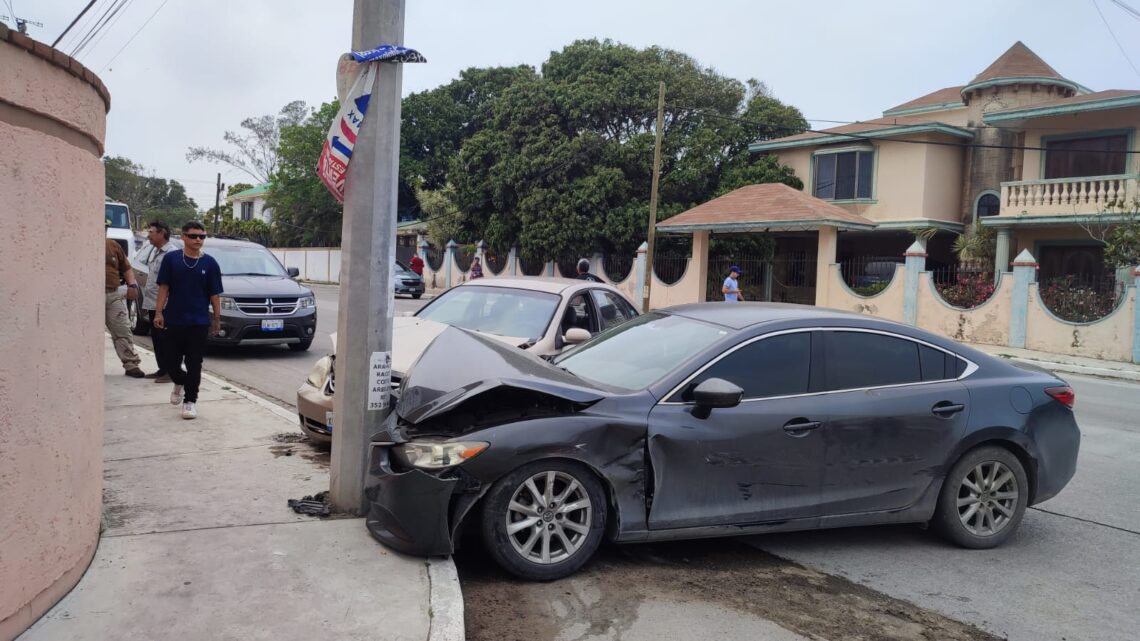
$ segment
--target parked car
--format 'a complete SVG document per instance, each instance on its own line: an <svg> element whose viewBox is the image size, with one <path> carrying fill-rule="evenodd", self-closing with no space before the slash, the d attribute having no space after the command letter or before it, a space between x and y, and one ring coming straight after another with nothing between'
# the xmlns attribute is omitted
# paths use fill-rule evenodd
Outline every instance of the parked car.
<svg viewBox="0 0 1140 641"><path fill-rule="evenodd" d="M404 264L397 260L392 273L393 290L396 295L409 295L415 299L420 299L423 295L425 291L425 284L423 278L418 274L412 271Z"/></svg>
<svg viewBox="0 0 1140 641"><path fill-rule="evenodd" d="M1072 410L1075 394L1064 381L1042 370L1016 365L916 328L862 315L794 305L705 303L652 312L609 331L549 362L467 331L449 327L428 347L407 376L394 412L371 442L366 496L371 505L366 524L375 538L400 552L423 555L450 555L465 529L477 530L491 556L508 572L528 580L550 580L571 574L589 559L605 535L618 543L713 537L891 523L928 522L951 541L966 548L993 548L1012 536L1026 508L1056 495L1074 475L1080 435Z"/></svg>
<svg viewBox="0 0 1140 641"><path fill-rule="evenodd" d="M478 279L452 288L434 299L410 317L394 318L392 387L398 390L402 377L426 346L450 326L461 327L537 355L556 355L566 346L584 342L594 334L619 325L637 316L638 312L620 291L608 284L567 279L503 278ZM330 443L333 424L333 396L335 389L335 354L319 359L298 391L297 404L301 429L313 441ZM471 370L480 371L482 364L470 363Z"/></svg>
<svg viewBox="0 0 1140 641"><path fill-rule="evenodd" d="M312 290L293 280L299 273L296 268L286 269L271 252L259 244L242 240L212 237L206 241L203 251L218 262L222 272L223 292L221 296L221 328L218 335L207 340L210 345L267 345L286 344L292 351L304 351L310 348L316 330L317 318L316 302ZM154 247L147 242L130 260L141 288L149 277L147 262ZM128 311L133 333L146 336L150 331L147 315L141 313L137 301L128 301ZM183 243L175 237L170 241L181 249Z"/></svg>

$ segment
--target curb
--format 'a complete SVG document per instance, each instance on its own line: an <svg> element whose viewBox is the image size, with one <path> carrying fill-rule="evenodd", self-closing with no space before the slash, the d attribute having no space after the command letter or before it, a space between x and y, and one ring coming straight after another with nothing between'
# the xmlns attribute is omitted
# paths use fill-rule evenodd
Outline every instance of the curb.
<svg viewBox="0 0 1140 641"><path fill-rule="evenodd" d="M1140 373L1117 369L1093 367L1076 364L1051 361L1044 361L998 353L997 356L1009 360L1037 366L1051 371L1089 376L1099 378L1118 380L1132 382L1140 382Z"/></svg>
<svg viewBox="0 0 1140 641"><path fill-rule="evenodd" d="M451 557L445 559L431 559L426 562L429 581L429 630L428 641L465 641L464 603L456 568Z"/></svg>

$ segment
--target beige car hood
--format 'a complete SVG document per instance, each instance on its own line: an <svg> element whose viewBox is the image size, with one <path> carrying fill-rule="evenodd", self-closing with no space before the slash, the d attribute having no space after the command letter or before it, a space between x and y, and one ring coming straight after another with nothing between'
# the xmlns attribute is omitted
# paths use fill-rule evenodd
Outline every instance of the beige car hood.
<svg viewBox="0 0 1140 641"><path fill-rule="evenodd" d="M395 317L393 321L393 339L392 370L405 375L411 367L426 349L449 325L415 317ZM527 342L526 338L501 336L480 332L481 335L513 346L517 346ZM337 346L337 334L333 333L330 337L335 354Z"/></svg>

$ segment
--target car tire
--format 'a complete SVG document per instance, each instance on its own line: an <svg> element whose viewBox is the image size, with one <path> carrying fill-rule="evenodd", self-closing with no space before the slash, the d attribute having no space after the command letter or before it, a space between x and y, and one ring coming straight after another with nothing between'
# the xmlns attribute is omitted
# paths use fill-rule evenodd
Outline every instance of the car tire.
<svg viewBox="0 0 1140 641"><path fill-rule="evenodd" d="M507 572L525 580L550 581L573 574L591 558L603 539L607 514L606 495L600 480L585 466L571 461L551 459L533 462L514 470L496 482L485 498L482 513L482 533L484 544L493 559ZM535 492L544 499L540 510Z"/></svg>
<svg viewBox="0 0 1140 641"><path fill-rule="evenodd" d="M1028 479L1020 460L1009 450L996 446L984 446L967 452L954 464L943 483L932 524L943 537L962 547L974 549L989 549L1001 545L1015 532L1023 516L1028 503L1029 493Z"/></svg>
<svg viewBox="0 0 1140 641"><path fill-rule="evenodd" d="M412 294L412 298L417 300L421 298L422 297L422 293L418 293L416 294Z"/></svg>
<svg viewBox="0 0 1140 641"><path fill-rule="evenodd" d="M150 334L150 326L148 317L145 311L141 309L136 301L127 300L126 303L128 314L128 321L133 335L140 336L145 336Z"/></svg>
<svg viewBox="0 0 1140 641"><path fill-rule="evenodd" d="M298 343L289 343L288 346L291 351L297 352L301 352L306 351L310 349L312 342L312 338L307 340L303 340Z"/></svg>

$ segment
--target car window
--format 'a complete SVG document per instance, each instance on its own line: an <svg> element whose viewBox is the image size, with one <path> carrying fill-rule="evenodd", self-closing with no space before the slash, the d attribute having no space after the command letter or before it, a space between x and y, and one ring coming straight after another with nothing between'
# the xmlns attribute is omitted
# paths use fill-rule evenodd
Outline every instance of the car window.
<svg viewBox="0 0 1140 641"><path fill-rule="evenodd" d="M639 317L599 336L554 359L554 364L587 380L626 390L644 389L656 381L674 371L689 359L728 334L728 330L720 326L670 314L650 313Z"/></svg>
<svg viewBox="0 0 1140 641"><path fill-rule="evenodd" d="M712 378L720 378L736 384L744 390L743 399L754 399L807 393L809 388L811 353L811 332L797 332L774 336L750 343L732 352L699 374L680 392L669 400L676 402L692 401L692 391L699 383Z"/></svg>
<svg viewBox="0 0 1140 641"><path fill-rule="evenodd" d="M229 245L222 245L210 246L208 242L203 251L215 259L218 263L223 276L244 275L288 277L285 269L271 252L259 246Z"/></svg>
<svg viewBox="0 0 1140 641"><path fill-rule="evenodd" d="M923 380L918 343L902 338L865 332L823 331L825 355L823 370L824 391L862 388L919 382Z"/></svg>
<svg viewBox="0 0 1140 641"><path fill-rule="evenodd" d="M593 317L593 313L585 292L582 292L572 297L568 303L563 315L561 326L561 330L564 335L569 329L577 327L593 333L597 332L597 322Z"/></svg>
<svg viewBox="0 0 1140 641"><path fill-rule="evenodd" d="M465 285L447 291L415 314L419 317L467 329L501 336L536 339L545 335L555 313L560 299L554 294L509 288Z"/></svg>
<svg viewBox="0 0 1140 641"><path fill-rule="evenodd" d="M598 311L600 328L603 331L620 325L636 317L637 313L628 303L612 292L601 289L592 289L590 292Z"/></svg>
<svg viewBox="0 0 1140 641"><path fill-rule="evenodd" d="M958 378L965 371L966 362L955 355L923 345L919 345L919 349L921 372L923 381L953 380Z"/></svg>

